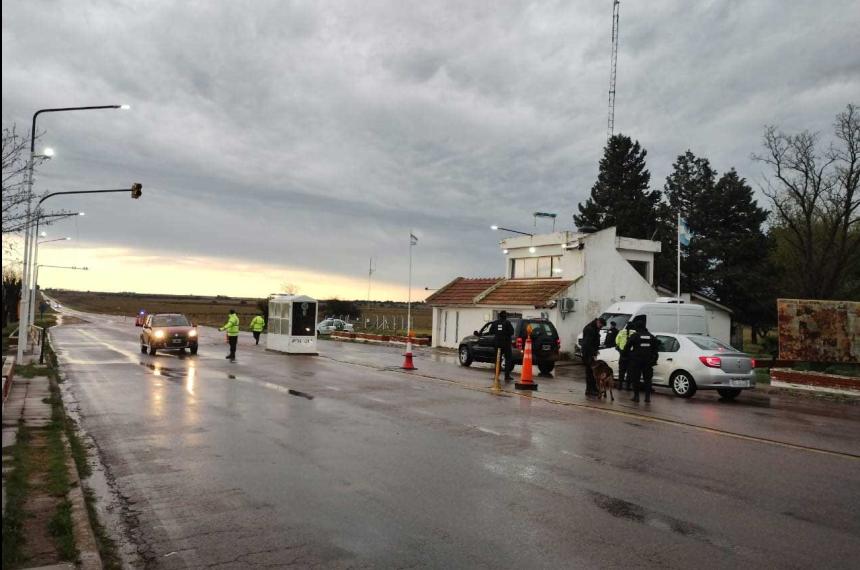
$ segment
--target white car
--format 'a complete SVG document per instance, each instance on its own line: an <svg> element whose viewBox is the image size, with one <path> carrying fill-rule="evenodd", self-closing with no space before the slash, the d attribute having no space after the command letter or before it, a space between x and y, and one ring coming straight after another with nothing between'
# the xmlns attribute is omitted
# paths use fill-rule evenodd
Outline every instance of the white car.
<svg viewBox="0 0 860 570"><path fill-rule="evenodd" d="M339 319L326 319L317 324L316 330L318 334L326 335L336 331L354 332L354 325Z"/></svg>
<svg viewBox="0 0 860 570"><path fill-rule="evenodd" d="M731 399L736 397L745 389L755 388L755 360L748 355L739 351L717 339L703 335L664 333L652 333L660 342L660 349L658 361L653 370L653 385L670 387L676 396L690 398L699 389L716 389L722 398ZM612 369L617 378L618 372L619 353L614 347L600 350L598 358L605 361Z"/></svg>

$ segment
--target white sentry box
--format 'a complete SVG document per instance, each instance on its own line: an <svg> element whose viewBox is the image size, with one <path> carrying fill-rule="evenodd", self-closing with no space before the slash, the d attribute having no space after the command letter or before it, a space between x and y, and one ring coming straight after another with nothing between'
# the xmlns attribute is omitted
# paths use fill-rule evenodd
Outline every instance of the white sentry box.
<svg viewBox="0 0 860 570"><path fill-rule="evenodd" d="M318 354L316 344L317 300L306 296L286 295L276 295L269 300L269 319L267 325L267 349L282 352L294 354Z"/></svg>

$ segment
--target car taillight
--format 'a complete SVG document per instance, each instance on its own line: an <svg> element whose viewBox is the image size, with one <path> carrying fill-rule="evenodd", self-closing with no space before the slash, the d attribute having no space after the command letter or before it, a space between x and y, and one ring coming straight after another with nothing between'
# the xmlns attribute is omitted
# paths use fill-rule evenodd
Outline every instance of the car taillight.
<svg viewBox="0 0 860 570"><path fill-rule="evenodd" d="M751 368L754 369L756 368L756 360L754 359L750 359L751 364Z"/></svg>
<svg viewBox="0 0 860 570"><path fill-rule="evenodd" d="M516 340L515 345L518 350L522 350L523 346L523 339L520 337L519 336Z"/></svg>
<svg viewBox="0 0 860 570"><path fill-rule="evenodd" d="M713 368L721 368L721 361L720 357L712 356L700 356L699 359L705 366Z"/></svg>
<svg viewBox="0 0 860 570"><path fill-rule="evenodd" d="M561 342L560 338L557 338L556 341L557 346L560 348L561 344Z"/></svg>

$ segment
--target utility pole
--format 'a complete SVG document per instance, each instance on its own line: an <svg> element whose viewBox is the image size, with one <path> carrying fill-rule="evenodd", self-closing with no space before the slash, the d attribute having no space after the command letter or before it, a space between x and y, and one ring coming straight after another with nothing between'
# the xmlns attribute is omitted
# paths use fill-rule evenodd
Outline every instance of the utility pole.
<svg viewBox="0 0 860 570"><path fill-rule="evenodd" d="M367 301L369 306L370 302L371 292L371 284L372 274L374 273L375 269L373 265L373 259L371 256L369 262L368 280L368 284Z"/></svg>
<svg viewBox="0 0 860 570"><path fill-rule="evenodd" d="M608 99L608 111L607 140L613 136L614 132L615 99L616 91L617 61L619 30L620 0L613 0L612 23L612 30L611 65L609 86Z"/></svg>

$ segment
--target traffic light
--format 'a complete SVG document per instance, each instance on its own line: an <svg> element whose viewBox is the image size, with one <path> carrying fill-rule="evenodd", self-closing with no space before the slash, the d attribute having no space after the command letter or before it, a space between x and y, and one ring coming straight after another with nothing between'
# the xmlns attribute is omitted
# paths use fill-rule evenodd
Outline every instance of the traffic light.
<svg viewBox="0 0 860 570"><path fill-rule="evenodd" d="M131 196L133 199L137 199L141 197L142 193L142 184L138 183L134 183L132 186L131 191Z"/></svg>

